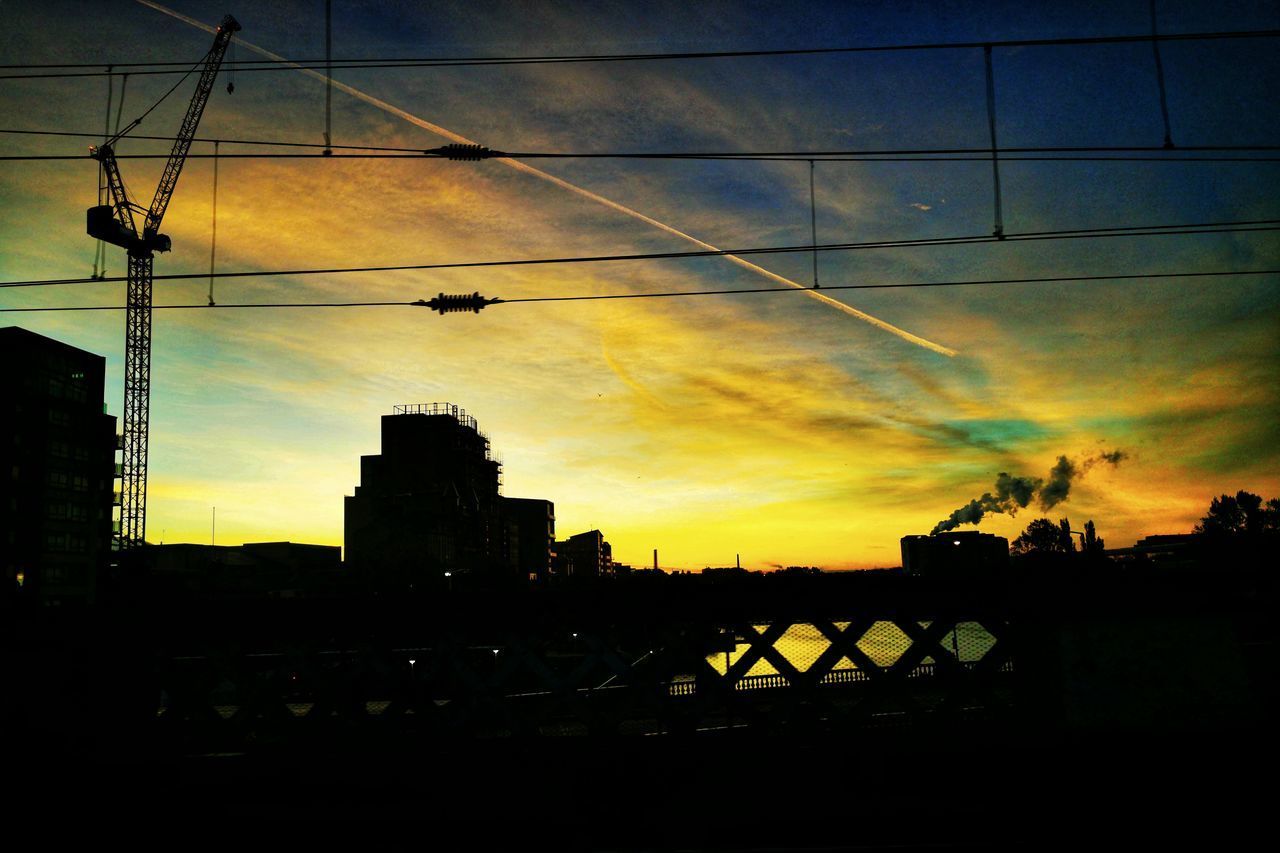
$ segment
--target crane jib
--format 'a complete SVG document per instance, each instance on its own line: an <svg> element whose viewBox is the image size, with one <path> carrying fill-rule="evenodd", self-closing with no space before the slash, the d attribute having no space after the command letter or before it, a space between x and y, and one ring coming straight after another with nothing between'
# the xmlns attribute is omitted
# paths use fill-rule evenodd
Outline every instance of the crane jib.
<svg viewBox="0 0 1280 853"><path fill-rule="evenodd" d="M110 142L90 151L103 166L111 203L88 208L85 225L89 235L127 250L129 258L127 293L125 357L125 394L122 424L121 507L116 546L125 551L144 545L149 419L153 253L169 251L171 239L158 232L233 34L242 28L233 17L227 14L216 31L213 45L205 57L195 90L149 209L130 201ZM143 217L141 232L135 215Z"/></svg>
<svg viewBox="0 0 1280 853"><path fill-rule="evenodd" d="M144 235L157 233L173 193L215 81L216 76L233 36L242 27L232 16L226 15L216 32L213 46L207 56L192 99L159 182L144 225Z"/></svg>

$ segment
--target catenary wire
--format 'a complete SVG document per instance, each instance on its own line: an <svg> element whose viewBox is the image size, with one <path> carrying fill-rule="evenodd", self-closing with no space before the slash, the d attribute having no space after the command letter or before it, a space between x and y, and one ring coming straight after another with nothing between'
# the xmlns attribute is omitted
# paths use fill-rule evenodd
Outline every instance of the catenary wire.
<svg viewBox="0 0 1280 853"><path fill-rule="evenodd" d="M988 161L992 152L991 148L940 148L936 149L891 149L835 150L819 152L510 152L493 150L493 155L527 159L540 158L582 158L796 160L820 159L837 162L844 158L883 158L902 154L906 160L884 160L888 162L927 162L934 160ZM1181 157L1183 153L1192 152L1280 150L1280 146L1192 146L1175 149L1174 155L1161 146L1064 147L1037 147L999 148L996 152L1004 158L1010 154L1025 154L1091 152L1098 154L1109 152L1119 155L1129 152L1166 152L1165 156L1136 158L1118 156L1096 157L1076 157L1058 156L1043 158L1027 156L1009 157L1015 159L1143 160L1159 162L1163 160L1273 162L1274 158L1233 158ZM325 149L324 143L195 137L193 142L292 148ZM429 149L394 146L359 145L330 145L330 149L363 152L387 152L447 159L447 155L433 152ZM47 130L0 128L0 134L98 138L100 134ZM85 155L16 155L8 159L46 158L53 159L84 159ZM171 136L130 134L130 139L172 142L176 138ZM117 155L117 159L161 157L156 155ZM211 155L196 153L188 157L207 157ZM938 156L951 154L968 154L963 157Z"/></svg>
<svg viewBox="0 0 1280 853"><path fill-rule="evenodd" d="M1280 268L1250 270L1218 270L1187 272L1143 273L999 279L911 282L845 285L823 285L821 291L978 286L1184 278L1273 275L1280 274ZM814 288L769 287L740 289L531 297L493 300L492 304L613 300L790 293L806 292ZM154 310L281 308L419 307L425 307L426 302L414 301L293 302L263 303L173 304L152 306ZM125 310L125 306L42 306L29 308L0 308L3 313L70 311L112 311Z"/></svg>
<svg viewBox="0 0 1280 853"><path fill-rule="evenodd" d="M1155 225L1121 226L1103 228L1007 233L1003 242L990 234L968 236L818 245L799 245L721 250L702 250L696 251L482 261L450 262L427 264L221 272L215 273L214 278L267 277L431 270L677 259L729 255L746 255L935 246L968 245L1061 239L1077 239L1125 236L1174 236L1192 234L1268 232L1280 230L1280 220L1246 220L1242 221ZM0 282L0 288L51 286L118 282L125 281L125 277L25 280ZM176 273L153 276L154 281L170 281L208 278L208 273Z"/></svg>
<svg viewBox="0 0 1280 853"><path fill-rule="evenodd" d="M300 67L318 70L327 66L340 70L394 68L658 61L754 57L832 55L857 53L1028 47L1269 38L1280 36L1280 29L1259 30L1079 37L897 44L893 45L787 49L624 54L553 55L520 57L386 58L355 58L328 62L318 59L296 61L246 60L231 63L226 66L241 72L295 70ZM35 74L2 74L0 79L31 79L132 74L165 74L180 73L173 66L188 64L179 62L101 63L67 64L22 64L0 65L0 70L71 68L84 69L106 67L149 70L42 71Z"/></svg>
<svg viewBox="0 0 1280 853"><path fill-rule="evenodd" d="M990 161L993 149L887 149L866 151L782 152L656 152L513 152L494 150L480 159L606 159L801 162L816 160L823 162L905 162ZM1122 152L1157 152L1166 150L1158 147L1133 148L1056 148L996 149L1001 160L1062 161L1227 162L1276 162L1277 157L1211 157L1174 155L1129 157ZM420 149L410 153L355 153L326 155L322 153L222 153L220 159L268 160L273 159L411 159L452 160L450 154L428 149ZM1180 152L1280 152L1280 146L1270 145L1246 146L1201 146L1176 150ZM15 155L0 155L0 161L72 161L93 159L89 153L70 155L33 154ZM168 154L116 154L116 160L166 159ZM1022 152L1063 152L1054 156L1024 156ZM213 154L190 153L187 159L211 159ZM1115 152L1115 156L1097 156L1097 152ZM1085 156L1075 155L1073 151L1096 152Z"/></svg>

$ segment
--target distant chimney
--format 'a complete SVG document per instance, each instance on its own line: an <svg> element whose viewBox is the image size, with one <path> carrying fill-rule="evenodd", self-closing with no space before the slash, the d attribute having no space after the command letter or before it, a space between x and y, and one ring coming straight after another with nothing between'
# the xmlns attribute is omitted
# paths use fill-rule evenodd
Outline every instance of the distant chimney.
<svg viewBox="0 0 1280 853"><path fill-rule="evenodd" d="M740 554L735 554L735 562L736 568L741 568L740 559Z"/></svg>
<svg viewBox="0 0 1280 853"><path fill-rule="evenodd" d="M653 567L655 571L658 570L658 553L657 549L654 549L653 554Z"/></svg>

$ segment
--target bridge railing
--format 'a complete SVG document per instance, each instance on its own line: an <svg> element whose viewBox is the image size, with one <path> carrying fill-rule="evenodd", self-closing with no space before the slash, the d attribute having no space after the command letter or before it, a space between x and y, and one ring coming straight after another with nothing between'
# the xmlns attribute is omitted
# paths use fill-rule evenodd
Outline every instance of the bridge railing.
<svg viewBox="0 0 1280 853"><path fill-rule="evenodd" d="M1012 710L1014 657L1008 619L987 615L978 620L943 615L921 620L856 614L849 620L638 621L568 630L563 623L513 627L483 643L472 629L423 630L423 644L337 648L295 638L290 648L265 652L212 642L198 654L158 656L153 671L151 732L192 749L238 749L249 743L314 736L327 731L358 738L361 732L415 736L463 733L479 737L581 733L672 733L714 728L734 719L736 726L772 729L801 719L834 728L870 724L877 715L931 719L963 709L1002 714Z"/></svg>

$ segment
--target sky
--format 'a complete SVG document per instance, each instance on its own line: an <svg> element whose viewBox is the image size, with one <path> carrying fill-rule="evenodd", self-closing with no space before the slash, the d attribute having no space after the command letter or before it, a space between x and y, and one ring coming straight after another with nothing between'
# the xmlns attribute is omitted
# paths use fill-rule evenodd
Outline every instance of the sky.
<svg viewBox="0 0 1280 853"><path fill-rule="evenodd" d="M899 565L899 538L931 529L1007 475L1045 480L1064 455L1077 471L1065 500L985 517L977 529L1013 538L1036 516L1094 522L1110 548L1153 534L1187 531L1222 492L1280 495L1280 275L826 291L827 296L935 346L922 345L776 280L813 283L811 253L751 255L752 270L723 257L217 280L217 302L398 301L471 291L505 299L776 287L786 293L493 305L478 314L440 316L420 308L157 310L154 321L147 540L209 543L215 506L218 544L265 540L342 544L342 500L359 482L359 455L378 453L380 420L398 404L449 401L473 414L504 464L504 494L554 500L559 535L600 528L620 561L673 567L814 565L836 569ZM994 197L990 162L816 162L811 206L808 162L568 158L524 161L558 182L500 161L222 159L218 163L216 269L227 272L674 252L698 248L671 229L723 249L811 244L811 214L820 244L991 235ZM602 63L335 70L333 143L426 149L463 137L505 152L747 152L988 147L983 50L962 49ZM332 0L334 58L512 56L739 51L1144 34L1151 28L1148 0L1095 3L365 3ZM1023 162L1000 165L1004 233L1280 218L1280 163ZM324 57L324 2L5 3L0 64L198 61L212 42L206 26L233 12L243 26L230 59L258 58L248 44L294 60ZM818 255L819 282L830 286L1280 268L1280 240L1267 231L826 251ZM1159 146L1165 135L1151 44L997 47L992 52L998 139L1002 147ZM1170 129L1178 147L1280 145L1280 66L1274 38L1162 43ZM0 281L87 277L95 259L83 212L97 201L95 161L0 161ZM325 84L293 70L220 76L199 128L200 138L324 142ZM0 80L0 128L102 133L107 79ZM214 162L189 159L163 225L174 251L156 257L156 275L209 270ZM122 411L123 311L0 313L0 326L18 325L107 357L107 410ZM1157 2L1161 33L1280 29L1280 8L1269 2ZM123 282L0 289L0 309L123 304ZM82 155L93 139L0 133L0 154ZM155 103L177 78L135 75L124 86L125 123ZM191 96L190 80L146 118L138 134L173 135ZM164 160L120 160L134 198L148 204ZM156 304L206 303L208 280L157 281ZM124 139L117 154L168 153L166 143ZM124 274L124 250L108 246L107 276ZM224 143L221 153L267 150Z"/></svg>

